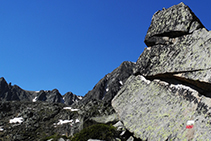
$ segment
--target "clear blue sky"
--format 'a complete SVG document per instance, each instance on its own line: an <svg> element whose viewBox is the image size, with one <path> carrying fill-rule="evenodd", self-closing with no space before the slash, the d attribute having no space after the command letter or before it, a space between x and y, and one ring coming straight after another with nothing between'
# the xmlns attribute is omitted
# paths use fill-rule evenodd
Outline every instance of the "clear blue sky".
<svg viewBox="0 0 211 141"><path fill-rule="evenodd" d="M157 10L161 10L163 7L167 8L182 1L176 0L85 0L6 0L0 2L0 77L4 77L7 81L17 85L26 90L50 90L57 88L62 95L69 91L79 95L84 95L93 88L96 83L108 73L112 71L116 68L124 61L136 61L146 45L144 43L144 38L151 21L152 16ZM210 9L211 1L207 0L197 1L199 0L184 0L183 2L191 7L194 12L209 30L211 27L211 13Z"/></svg>

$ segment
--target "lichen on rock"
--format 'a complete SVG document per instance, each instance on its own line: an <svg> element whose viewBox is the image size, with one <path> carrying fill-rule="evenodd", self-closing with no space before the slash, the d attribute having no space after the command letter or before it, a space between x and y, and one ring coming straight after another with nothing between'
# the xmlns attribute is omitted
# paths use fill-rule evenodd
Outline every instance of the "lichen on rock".
<svg viewBox="0 0 211 141"><path fill-rule="evenodd" d="M168 8L157 12L153 15L152 21L145 38L145 42L147 46L144 51L139 57L133 70L133 74L124 84L124 85L112 101L112 105L126 129L133 133L135 137L144 140L210 140L211 114L211 65L210 61L211 45L211 35L191 10L190 8L183 3ZM186 128L187 121L194 121L194 125Z"/></svg>

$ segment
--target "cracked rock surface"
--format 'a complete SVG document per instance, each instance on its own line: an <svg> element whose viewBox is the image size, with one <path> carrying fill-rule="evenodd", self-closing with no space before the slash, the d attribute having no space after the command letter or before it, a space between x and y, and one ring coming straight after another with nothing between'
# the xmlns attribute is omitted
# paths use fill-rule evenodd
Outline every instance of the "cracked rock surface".
<svg viewBox="0 0 211 141"><path fill-rule="evenodd" d="M168 8L157 12L153 15L152 21L145 38L145 42L147 46L144 51L139 57L133 70L134 74L128 79L123 87L114 98L112 101L112 105L127 130L134 134L134 136L143 140L211 140L211 134L210 125L211 119L211 64L210 60L211 46L211 34L201 23L192 11L183 3ZM186 123L191 120L194 124L192 129L186 129Z"/></svg>
<svg viewBox="0 0 211 141"><path fill-rule="evenodd" d="M145 38L145 42L147 46L150 46L158 44L166 44L173 43L173 41L171 38L177 37L182 35L191 33L196 30L204 27L200 21L191 10L188 6L181 2L180 4L176 5L173 6L167 9L164 8L161 12L160 10L155 13L152 18L151 24L147 32L147 34Z"/></svg>

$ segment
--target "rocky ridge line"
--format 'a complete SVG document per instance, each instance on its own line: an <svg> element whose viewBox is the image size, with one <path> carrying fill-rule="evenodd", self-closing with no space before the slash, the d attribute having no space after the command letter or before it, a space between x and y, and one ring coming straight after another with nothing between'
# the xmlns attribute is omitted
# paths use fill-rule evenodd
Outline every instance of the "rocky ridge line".
<svg viewBox="0 0 211 141"><path fill-rule="evenodd" d="M46 91L42 90L38 91L30 91L24 90L18 86L16 85L12 86L10 82L9 85L3 77L1 77L0 80L0 101L29 101L33 102L42 101L53 103L63 103L67 105L71 105L75 102L77 102L81 100L82 98L81 96L77 96L71 92L66 93L63 97L57 89L53 89L51 92L50 90Z"/></svg>

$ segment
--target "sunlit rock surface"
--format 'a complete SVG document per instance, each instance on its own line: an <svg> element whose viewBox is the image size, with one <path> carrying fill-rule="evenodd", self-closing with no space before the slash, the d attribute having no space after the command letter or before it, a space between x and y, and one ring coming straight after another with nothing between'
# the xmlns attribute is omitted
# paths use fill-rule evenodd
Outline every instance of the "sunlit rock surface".
<svg viewBox="0 0 211 141"><path fill-rule="evenodd" d="M126 129L133 133L135 137L145 140L210 140L211 136L210 123L211 119L210 115L211 103L211 64L210 60L211 44L211 34L201 23L189 7L181 3L172 7L156 12L153 16L152 21L147 33L145 40L147 47L138 59L134 68L134 75L129 78L113 100L112 105ZM190 126L185 127L188 121L194 123L193 128Z"/></svg>

